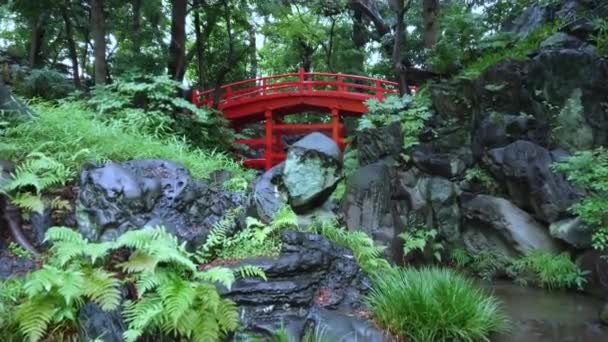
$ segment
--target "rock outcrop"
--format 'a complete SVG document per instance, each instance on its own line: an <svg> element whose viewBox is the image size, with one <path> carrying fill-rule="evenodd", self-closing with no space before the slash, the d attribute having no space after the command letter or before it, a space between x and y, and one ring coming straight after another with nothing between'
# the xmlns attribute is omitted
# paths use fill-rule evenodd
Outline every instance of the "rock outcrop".
<svg viewBox="0 0 608 342"><path fill-rule="evenodd" d="M86 237L93 241L114 239L129 229L138 229L145 226L164 225L168 231L192 245L197 245L203 242L214 224L222 218L228 210L241 206L245 200L241 195L224 191L192 178L187 170L179 165L164 160L140 160L121 163L110 163L100 167L94 167L83 171L81 175L80 190L76 205L78 225L80 232Z"/></svg>
<svg viewBox="0 0 608 342"><path fill-rule="evenodd" d="M477 195L472 197L462 196L462 213L465 219L464 227L464 241L467 248L470 252L475 253L483 249L509 257L514 257L528 254L533 251L541 250L551 253L558 253L562 248L549 234L546 228L533 219L530 215L505 199L484 195Z"/></svg>
<svg viewBox="0 0 608 342"><path fill-rule="evenodd" d="M340 149L334 141L322 133L311 133L295 143L289 148L282 173L282 179L289 197L289 202L293 210L300 213L323 204L330 196L341 178L342 168L342 157Z"/></svg>

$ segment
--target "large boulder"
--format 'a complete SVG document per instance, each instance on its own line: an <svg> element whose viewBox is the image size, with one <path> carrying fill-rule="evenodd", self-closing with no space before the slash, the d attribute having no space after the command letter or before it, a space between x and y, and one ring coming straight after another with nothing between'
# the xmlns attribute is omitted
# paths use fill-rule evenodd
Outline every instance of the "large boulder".
<svg viewBox="0 0 608 342"><path fill-rule="evenodd" d="M451 179L462 176L467 168L472 165L472 160L471 151L466 148L455 149L453 152L443 152L435 148L429 144L421 144L421 145L414 147L412 151L412 158L415 166L419 169L430 175L438 176Z"/></svg>
<svg viewBox="0 0 608 342"><path fill-rule="evenodd" d="M129 229L136 229L146 226L163 225L173 234L192 245L203 243L212 226L222 218L228 210L241 206L244 201L241 195L224 191L209 186L203 182L193 179L185 168L171 162L160 160L137 160L123 163L109 163L105 165L84 170L81 175L80 188L76 204L78 227L83 235L93 241L114 239Z"/></svg>
<svg viewBox="0 0 608 342"><path fill-rule="evenodd" d="M324 134L314 132L293 144L288 151L282 175L283 182L288 193L290 206L298 213L320 206L328 199L342 176L342 154L337 144Z"/></svg>
<svg viewBox="0 0 608 342"><path fill-rule="evenodd" d="M549 138L549 126L530 115L516 115L500 114L496 112L486 115L472 135L471 147L475 158L480 161L487 151L494 148L503 147L512 143L518 140L525 140L530 141L542 146L547 146Z"/></svg>
<svg viewBox="0 0 608 342"><path fill-rule="evenodd" d="M516 205L533 213L539 219L548 223L557 221L568 216L568 209L579 199L581 194L568 182L563 175L553 172L550 165L563 159L563 155L554 153L540 146L528 141L519 140L504 147L490 150L485 161L489 166L492 173L506 185L509 196Z"/></svg>
<svg viewBox="0 0 608 342"><path fill-rule="evenodd" d="M578 249L586 249L591 247L593 230L592 228L582 222L581 218L568 218L552 223L549 228L550 234L555 238L559 239Z"/></svg>
<svg viewBox="0 0 608 342"><path fill-rule="evenodd" d="M264 270L267 280L248 278L237 280L230 289L222 289L222 294L236 303L240 309L243 326L255 330L255 326L266 326L270 324L277 328L281 328L281 322L288 317L306 317L314 306L349 314L362 308L362 296L369 290L369 281L357 264L351 251L337 246L319 235L288 231L282 234L282 251L278 257L270 258L265 257L245 260L241 263L257 266Z"/></svg>
<svg viewBox="0 0 608 342"><path fill-rule="evenodd" d="M396 260L400 259L400 245L398 236L400 232L395 226L393 220L393 208L392 197L393 189L391 179L391 168L384 162L380 161L358 169L349 179L342 205L346 226L350 231L363 231L380 245L385 246L389 259Z"/></svg>
<svg viewBox="0 0 608 342"><path fill-rule="evenodd" d="M403 143L403 137L400 122L396 121L385 127L377 128L368 128L356 133L356 144L357 146L359 166L365 166L387 158L397 160L400 154Z"/></svg>
<svg viewBox="0 0 608 342"><path fill-rule="evenodd" d="M272 219L275 213L287 204L287 197L280 189L282 182L281 176L284 168L284 163L280 163L264 173L256 180L253 187L252 202L253 210L249 213L257 217L265 223L269 223Z"/></svg>
<svg viewBox="0 0 608 342"><path fill-rule="evenodd" d="M587 272L585 277L587 281L583 285L584 291L594 295L605 299L608 298L608 258L606 254L593 249L585 252L577 257L576 262L580 269Z"/></svg>
<svg viewBox="0 0 608 342"><path fill-rule="evenodd" d="M473 196L465 194L461 198L461 204L462 214L465 219L464 226L465 244L468 250L474 253L484 249L489 250L507 257L515 257L528 254L533 251L539 250L554 253L559 252L561 247L549 234L546 228L540 224L527 213L505 199L486 195L477 195Z"/></svg>

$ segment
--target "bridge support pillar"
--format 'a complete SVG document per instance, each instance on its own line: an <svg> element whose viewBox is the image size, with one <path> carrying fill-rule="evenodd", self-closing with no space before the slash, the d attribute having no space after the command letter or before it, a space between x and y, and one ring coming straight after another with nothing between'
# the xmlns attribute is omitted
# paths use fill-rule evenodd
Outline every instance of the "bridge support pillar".
<svg viewBox="0 0 608 342"><path fill-rule="evenodd" d="M332 131L332 138L341 149L343 149L343 139L341 130L339 110L337 108L333 108L331 109Z"/></svg>
<svg viewBox="0 0 608 342"><path fill-rule="evenodd" d="M273 133L274 123L273 112L267 109L264 114L265 118L265 149L264 153L265 165L265 170L269 170L273 165L273 159L274 155L273 150Z"/></svg>

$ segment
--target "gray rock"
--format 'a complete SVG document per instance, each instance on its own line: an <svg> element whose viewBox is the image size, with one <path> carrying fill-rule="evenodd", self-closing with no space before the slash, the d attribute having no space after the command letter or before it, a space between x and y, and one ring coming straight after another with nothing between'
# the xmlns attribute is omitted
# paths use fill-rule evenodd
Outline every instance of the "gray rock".
<svg viewBox="0 0 608 342"><path fill-rule="evenodd" d="M488 152L485 160L494 176L505 184L511 200L520 207L534 213L535 217L547 223L556 221L569 216L568 209L580 198L581 193L565 180L565 176L553 172L551 165L556 161L555 156L549 150L528 141L519 140L505 147L493 149Z"/></svg>
<svg viewBox="0 0 608 342"><path fill-rule="evenodd" d="M212 226L222 218L228 210L241 206L245 200L241 195L223 191L193 179L185 168L171 162L159 160L140 160L122 163L110 163L104 166L90 168L82 172L79 193L76 203L76 215L80 232L86 237L93 241L114 239L129 229L138 229L146 226L163 225L173 234L194 246L203 243Z"/></svg>
<svg viewBox="0 0 608 342"><path fill-rule="evenodd" d="M596 250L592 249L586 251L577 257L576 263L582 271L586 271L587 273L585 277L587 281L583 285L583 290L588 293L608 300L608 258L606 258L606 254Z"/></svg>
<svg viewBox="0 0 608 342"><path fill-rule="evenodd" d="M561 251L561 246L551 238L546 228L541 225L527 213L505 199L484 195L469 196L464 194L461 198L462 215L465 219L464 228L466 232L468 244L467 248L474 252L478 251L474 249L493 248L495 252L507 256L515 256L526 255L533 251L540 250L553 253ZM481 237L486 241L481 241L477 238Z"/></svg>
<svg viewBox="0 0 608 342"><path fill-rule="evenodd" d="M508 31L520 38L524 38L552 19L552 9L546 6L530 6L518 17L513 21L508 29Z"/></svg>
<svg viewBox="0 0 608 342"><path fill-rule="evenodd" d="M290 206L297 212L301 213L323 204L329 197L335 188L342 175L342 158L340 149L333 140L321 133L311 133L291 146L288 151L283 172L282 179L288 193Z"/></svg>
<svg viewBox="0 0 608 342"><path fill-rule="evenodd" d="M491 149L506 146L518 140L525 140L530 141L542 146L547 146L549 141L549 126L541 122L532 116L526 115L511 115L505 114L493 113L485 116L473 134L471 145L473 154L477 160L482 159L486 152Z"/></svg>
<svg viewBox="0 0 608 342"><path fill-rule="evenodd" d="M417 168L431 175L447 178L453 178L462 176L466 170L473 162L470 150L463 148L454 152L445 152L437 151L427 144L423 144L413 148L412 153L412 158L414 163Z"/></svg>
<svg viewBox="0 0 608 342"><path fill-rule="evenodd" d="M390 260L400 260L400 240L397 235L401 232L394 226L391 196L394 190L391 185L390 167L384 162L380 161L360 168L348 180L346 191L342 204L342 210L344 214L346 226L350 231L362 231L366 233L380 245L387 247L386 252Z"/></svg>
<svg viewBox="0 0 608 342"><path fill-rule="evenodd" d="M248 278L237 280L230 289L221 289L224 296L234 301L240 308L243 326L250 327L268 323L279 324L288 316L306 317L312 307L316 306L345 313L352 313L362 307L361 298L369 290L369 281L357 264L351 251L334 245L330 241L319 235L288 231L282 234L282 252L277 258L257 258L245 260L241 263L258 266L264 270L268 280Z"/></svg>
<svg viewBox="0 0 608 342"><path fill-rule="evenodd" d="M550 224L549 230L552 237L559 239L576 248L583 249L591 247L593 230L582 222L579 218L569 218L552 223Z"/></svg>
<svg viewBox="0 0 608 342"><path fill-rule="evenodd" d="M272 220L274 214L287 204L287 198L279 189L282 181L281 177L285 163L281 163L267 171L256 180L253 188L252 201L253 203L255 216L261 219L263 222L268 223Z"/></svg>
<svg viewBox="0 0 608 342"><path fill-rule="evenodd" d="M601 310L600 313L599 317L601 322L605 325L608 325L608 303L606 303Z"/></svg>
<svg viewBox="0 0 608 342"><path fill-rule="evenodd" d="M356 144L358 152L358 160L361 167L368 165L387 158L395 160L399 158L403 143L403 135L401 130L401 126L399 122L394 122L385 127L365 129L356 133Z"/></svg>
<svg viewBox="0 0 608 342"><path fill-rule="evenodd" d="M595 53L595 48L591 45L583 41L576 37L563 32L558 32L548 38L540 44L540 49L591 49L587 51L590 53Z"/></svg>
<svg viewBox="0 0 608 342"><path fill-rule="evenodd" d="M89 302L83 306L80 310L78 318L80 331L80 340L85 341L121 342L123 339L122 333L126 330L126 324L123 319L120 310L108 311L103 311L100 307L93 303Z"/></svg>

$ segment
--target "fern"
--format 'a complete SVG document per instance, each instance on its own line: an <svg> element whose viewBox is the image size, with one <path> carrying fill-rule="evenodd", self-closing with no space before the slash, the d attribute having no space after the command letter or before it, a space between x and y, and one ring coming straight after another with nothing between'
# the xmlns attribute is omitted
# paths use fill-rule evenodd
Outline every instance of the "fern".
<svg viewBox="0 0 608 342"><path fill-rule="evenodd" d="M235 274L236 272L242 278L253 278L257 277L262 279L266 281L267 279L265 273L260 267L251 265L243 265L235 270Z"/></svg>

